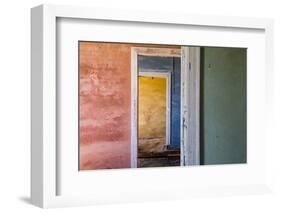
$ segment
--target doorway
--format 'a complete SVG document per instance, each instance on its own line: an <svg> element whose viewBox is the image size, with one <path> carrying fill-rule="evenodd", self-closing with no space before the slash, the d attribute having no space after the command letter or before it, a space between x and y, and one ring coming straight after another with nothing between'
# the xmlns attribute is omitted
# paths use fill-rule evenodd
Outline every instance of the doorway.
<svg viewBox="0 0 281 213"><path fill-rule="evenodd" d="M179 46L174 48L133 47L131 53L131 69L132 73L131 78L131 94L132 98L131 111L131 168L144 167L159 167L174 166L199 165L199 128L197 128L199 123L199 74L199 48Z"/></svg>
<svg viewBox="0 0 281 213"><path fill-rule="evenodd" d="M171 71L166 72L139 72L138 79L138 150L138 167L153 167L162 166L179 165L179 158L172 160L168 157L167 153L170 143L170 108L171 104L170 100L171 94Z"/></svg>

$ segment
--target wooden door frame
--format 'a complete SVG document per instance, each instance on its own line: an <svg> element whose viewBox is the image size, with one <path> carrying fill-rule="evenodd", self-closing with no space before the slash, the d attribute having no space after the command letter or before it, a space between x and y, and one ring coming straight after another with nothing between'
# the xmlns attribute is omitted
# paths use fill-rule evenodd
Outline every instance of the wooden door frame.
<svg viewBox="0 0 281 213"><path fill-rule="evenodd" d="M200 119L199 113L200 87L200 47L190 47L182 46L181 49L177 48L161 48L139 47L132 47L131 50L131 168L137 168L137 160L138 148L137 144L138 138L138 100L137 96L138 88L138 55L150 56L181 57L181 128L180 132L181 138L180 145L181 143L181 166L192 165L200 165L200 139L199 137L200 127L199 123Z"/></svg>
<svg viewBox="0 0 281 213"><path fill-rule="evenodd" d="M181 50L181 166L187 166L200 165L200 47L192 47L182 46Z"/></svg>
<svg viewBox="0 0 281 213"><path fill-rule="evenodd" d="M170 145L170 135L171 137L170 130L171 110L171 71L168 71L164 72L160 70L159 71L151 70L153 71L142 72L138 72L138 76L147 77L158 77L165 78L166 80L166 143L164 144L169 145Z"/></svg>

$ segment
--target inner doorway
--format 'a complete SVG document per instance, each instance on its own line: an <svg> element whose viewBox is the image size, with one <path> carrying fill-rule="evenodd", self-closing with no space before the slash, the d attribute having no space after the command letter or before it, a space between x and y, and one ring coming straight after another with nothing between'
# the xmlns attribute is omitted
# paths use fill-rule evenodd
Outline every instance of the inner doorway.
<svg viewBox="0 0 281 213"><path fill-rule="evenodd" d="M161 167L174 166L199 165L199 69L200 48L181 46L172 48L162 47L164 48L142 47L132 47L131 56L131 70L132 74L131 97L131 168L144 167ZM144 138L140 128L153 129L150 121L144 126L142 122L140 113L145 113L140 111L142 103L139 103L143 97L140 98L140 94L147 95L146 99L151 99L155 105L160 101L150 94L153 88L148 86L149 81L162 82L162 90L168 86L167 81L164 82L160 79L150 76L142 76L142 72L148 74L149 72L158 73L170 73L170 95L164 96L159 90L159 96L162 94L162 102L166 99L166 106L162 107L162 114L158 114L158 119L162 118L162 134L156 135L158 139L150 137ZM146 93L139 92L143 87L144 81L148 84ZM155 114L152 113L147 121L151 120ZM170 113L167 120L167 112ZM162 116L166 113L166 118ZM155 135L157 131L152 131ZM155 142L153 145L149 142ZM170 121L169 125L166 121ZM167 141L165 145L163 141Z"/></svg>
<svg viewBox="0 0 281 213"><path fill-rule="evenodd" d="M146 56L138 55L138 124L137 163L137 167L152 167L175 166L180 166L180 74L180 57L160 56Z"/></svg>

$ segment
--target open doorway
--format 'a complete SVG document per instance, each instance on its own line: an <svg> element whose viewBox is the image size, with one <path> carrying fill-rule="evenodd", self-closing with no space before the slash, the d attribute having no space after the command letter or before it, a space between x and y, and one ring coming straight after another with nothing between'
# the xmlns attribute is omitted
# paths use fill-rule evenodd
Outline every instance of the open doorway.
<svg viewBox="0 0 281 213"><path fill-rule="evenodd" d="M181 101L181 49L177 48L138 48L138 53L136 58L137 66L137 72L136 103L137 132L136 155L136 162L135 167L152 167L175 166L180 166L181 143L180 139L181 117L180 119Z"/></svg>
<svg viewBox="0 0 281 213"><path fill-rule="evenodd" d="M171 101L171 71L164 72L158 71L152 72L139 72L138 79L138 151L138 167L176 166L180 165L180 150L178 149L170 150L171 139L170 137L171 117L170 111Z"/></svg>
<svg viewBox="0 0 281 213"><path fill-rule="evenodd" d="M131 93L132 97L131 112L131 168L148 167L161 167L174 166L199 165L199 78L199 48L188 47L182 46L183 47L169 48L133 47L131 53L131 68L132 76Z"/></svg>

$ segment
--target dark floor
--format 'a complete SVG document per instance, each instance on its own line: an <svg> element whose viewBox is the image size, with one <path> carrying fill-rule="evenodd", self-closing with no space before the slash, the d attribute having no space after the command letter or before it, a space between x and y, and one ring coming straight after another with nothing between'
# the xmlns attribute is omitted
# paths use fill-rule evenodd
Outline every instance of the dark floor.
<svg viewBox="0 0 281 213"><path fill-rule="evenodd" d="M178 150L174 150L172 151L168 151L153 153L139 153L138 156L138 168L151 167L165 167L176 166L180 166L180 151Z"/></svg>

